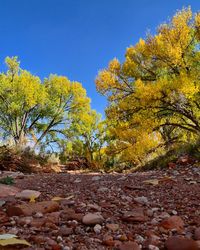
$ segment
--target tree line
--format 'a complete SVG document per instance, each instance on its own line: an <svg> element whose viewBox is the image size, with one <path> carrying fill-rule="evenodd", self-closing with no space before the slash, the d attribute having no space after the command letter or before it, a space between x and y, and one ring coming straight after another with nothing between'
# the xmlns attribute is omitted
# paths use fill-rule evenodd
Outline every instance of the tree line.
<svg viewBox="0 0 200 250"><path fill-rule="evenodd" d="M107 68L100 71L96 79L97 91L107 97L108 105L105 110L106 118L102 120L100 114L91 109L90 102L85 90L79 82L72 82L65 76L51 75L43 81L38 77L25 70L21 69L17 57L8 58L4 59L8 68L7 72L0 74L0 127L2 143L10 143L22 148L28 146L41 152L57 150L61 158L86 157L90 162L108 167L123 164L127 166L134 166L141 165L169 151L186 144L199 144L200 124L200 94L199 90L200 72L200 13L193 14L190 8L180 10L167 22L159 26L155 35L147 34L146 39L140 39L137 44L127 48L124 61L122 62L115 58L109 64Z"/></svg>

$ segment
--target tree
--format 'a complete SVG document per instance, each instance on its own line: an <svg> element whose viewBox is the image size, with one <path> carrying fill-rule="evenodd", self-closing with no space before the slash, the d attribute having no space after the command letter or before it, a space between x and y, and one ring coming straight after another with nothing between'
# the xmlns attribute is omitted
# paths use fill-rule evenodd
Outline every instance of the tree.
<svg viewBox="0 0 200 250"><path fill-rule="evenodd" d="M85 157L89 162L93 163L98 161L99 163L102 159L102 149L105 145L106 139L106 126L105 121L101 121L101 116L94 110L89 110L88 112L82 113L80 117L74 118L73 122L70 127L68 136L69 140L61 144L63 148L62 151L67 153L68 155L73 154L72 158L73 157Z"/></svg>
<svg viewBox="0 0 200 250"><path fill-rule="evenodd" d="M8 72L0 74L0 129L3 135L4 139L11 138L16 145L20 146L29 144L35 147L46 143L49 145L56 142L58 139L58 135L65 136L65 132L69 127L75 116L78 118L83 112L87 112L90 108L90 101L86 94L85 90L80 83L70 81L64 76L51 75L42 83L39 77L33 75L28 71L20 69L17 57L10 58L6 58L6 63L8 67Z"/></svg>
<svg viewBox="0 0 200 250"><path fill-rule="evenodd" d="M142 39L134 46L129 47L126 52L125 62L121 63L116 59L111 61L108 68L100 72L96 80L97 90L108 97L109 103L107 110L107 117L113 125L111 132L114 138L112 145L114 152L121 154L121 158L125 161L139 162L160 147L168 147L175 142L180 141L195 140L199 138L200 130L200 112L199 79L200 65L199 61L200 55L199 47L200 43L200 14L192 15L191 9L189 8L176 13L169 23L165 23L159 27L155 36L149 34L145 40Z"/></svg>

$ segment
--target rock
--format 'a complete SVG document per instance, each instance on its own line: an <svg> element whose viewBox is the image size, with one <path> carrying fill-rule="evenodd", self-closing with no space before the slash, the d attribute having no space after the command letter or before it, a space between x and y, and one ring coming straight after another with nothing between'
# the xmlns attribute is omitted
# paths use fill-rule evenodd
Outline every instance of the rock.
<svg viewBox="0 0 200 250"><path fill-rule="evenodd" d="M140 204L147 205L148 205L149 202L148 201L147 197L142 196L140 197L133 198L135 199L133 200Z"/></svg>
<svg viewBox="0 0 200 250"><path fill-rule="evenodd" d="M81 181L82 180L78 178L74 180L74 183L80 183Z"/></svg>
<svg viewBox="0 0 200 250"><path fill-rule="evenodd" d="M44 216L41 212L37 212L34 216L36 218L42 218Z"/></svg>
<svg viewBox="0 0 200 250"><path fill-rule="evenodd" d="M168 218L163 220L160 224L159 227L161 227L168 230L176 229L179 232L183 231L184 227L184 223L182 219L180 218L182 217L176 216L172 216Z"/></svg>
<svg viewBox="0 0 200 250"><path fill-rule="evenodd" d="M46 217L45 221L48 222L56 224L59 224L60 218L60 213L61 215L60 211L55 212L49 213L46 215Z"/></svg>
<svg viewBox="0 0 200 250"><path fill-rule="evenodd" d="M67 208L69 209L66 209L62 212L60 216L61 216L62 219L67 220L71 220L82 221L84 215L81 213L76 213L73 209Z"/></svg>
<svg viewBox="0 0 200 250"><path fill-rule="evenodd" d="M116 224L110 223L112 224L106 224L106 227L110 230L114 232L118 230L119 230L119 226L120 225Z"/></svg>
<svg viewBox="0 0 200 250"><path fill-rule="evenodd" d="M28 200L32 197L37 198L39 197L41 193L39 191L31 190L24 190L20 192L15 195L16 198L25 199L23 200Z"/></svg>
<svg viewBox="0 0 200 250"><path fill-rule="evenodd" d="M33 219L31 216L27 216L29 217L20 217L22 218L19 217L18 221L17 219L17 224L21 226L28 225L30 225Z"/></svg>
<svg viewBox="0 0 200 250"><path fill-rule="evenodd" d="M102 228L101 225L97 224L94 226L94 231L96 234L100 234Z"/></svg>
<svg viewBox="0 0 200 250"><path fill-rule="evenodd" d="M155 233L150 231L151 232L147 232L147 234L146 234L148 238L147 239L144 243L143 247L147 248L148 249L150 245L157 246L161 245L160 244L160 237L158 237Z"/></svg>
<svg viewBox="0 0 200 250"><path fill-rule="evenodd" d="M153 245L149 245L148 248L150 250L159 250L159 248L158 247Z"/></svg>
<svg viewBox="0 0 200 250"><path fill-rule="evenodd" d="M172 162L169 162L168 164L168 168L171 169L172 169L176 168L176 164Z"/></svg>
<svg viewBox="0 0 200 250"><path fill-rule="evenodd" d="M101 207L96 204L88 204L87 207L92 210L97 211L101 212L99 211L101 211Z"/></svg>
<svg viewBox="0 0 200 250"><path fill-rule="evenodd" d="M73 233L73 229L65 226L63 227L61 227L58 232L60 234L58 235L64 236L68 236L72 234Z"/></svg>
<svg viewBox="0 0 200 250"><path fill-rule="evenodd" d="M91 225L102 224L104 220L104 217L103 219L102 215L96 213L92 214L94 213L89 213L85 215L82 220L83 224L87 225Z"/></svg>
<svg viewBox="0 0 200 250"><path fill-rule="evenodd" d="M122 215L122 220L128 222L143 222L147 221L147 217L145 216L144 211L142 208L136 208L131 211L125 212L123 216Z"/></svg>
<svg viewBox="0 0 200 250"><path fill-rule="evenodd" d="M105 235L103 238L103 239L102 243L107 246L114 246L115 245L115 241L114 241L112 236L108 235Z"/></svg>
<svg viewBox="0 0 200 250"><path fill-rule="evenodd" d="M119 234L121 235L117 235L116 238L118 240L123 241L127 241L128 239L126 235L127 234Z"/></svg>
<svg viewBox="0 0 200 250"><path fill-rule="evenodd" d="M196 240L200 240L200 227L198 228L196 228L194 234L194 239Z"/></svg>
<svg viewBox="0 0 200 250"><path fill-rule="evenodd" d="M165 246L167 250L197 250L199 249L197 244L194 240L185 238L181 238L176 236L172 237L171 237L165 242Z"/></svg>
<svg viewBox="0 0 200 250"><path fill-rule="evenodd" d="M91 180L94 181L98 181L102 178L99 176L93 176Z"/></svg>
<svg viewBox="0 0 200 250"><path fill-rule="evenodd" d="M9 221L9 218L5 212L1 211L0 212L0 226L1 224L1 223L5 223ZM1 230L1 225L0 228Z"/></svg>
<svg viewBox="0 0 200 250"><path fill-rule="evenodd" d="M59 205L57 202L51 201L41 201L43 202L31 203L25 204L13 206L8 207L7 212L8 215L11 216L20 216L18 215L30 216L39 212L40 213L44 214L46 213L50 213L59 210Z"/></svg>
<svg viewBox="0 0 200 250"><path fill-rule="evenodd" d="M39 229L45 225L45 218L41 218L43 219L34 219L30 222L30 226L35 228L38 229Z"/></svg>
<svg viewBox="0 0 200 250"><path fill-rule="evenodd" d="M109 191L109 189L105 187L101 187L96 191L101 192L105 192Z"/></svg>
<svg viewBox="0 0 200 250"><path fill-rule="evenodd" d="M0 200L0 207L2 207L6 202L4 200Z"/></svg>
<svg viewBox="0 0 200 250"><path fill-rule="evenodd" d="M36 243L36 244L40 244L45 243L46 239L44 236L38 235L33 235L35 236L31 236L30 239L32 241Z"/></svg>
<svg viewBox="0 0 200 250"><path fill-rule="evenodd" d="M140 250L140 249L139 245L135 242L131 241L127 242L126 242L120 245L118 249L121 250Z"/></svg>
<svg viewBox="0 0 200 250"><path fill-rule="evenodd" d="M21 191L17 188L12 186L1 184L0 185L0 198L6 197L9 196L14 196Z"/></svg>

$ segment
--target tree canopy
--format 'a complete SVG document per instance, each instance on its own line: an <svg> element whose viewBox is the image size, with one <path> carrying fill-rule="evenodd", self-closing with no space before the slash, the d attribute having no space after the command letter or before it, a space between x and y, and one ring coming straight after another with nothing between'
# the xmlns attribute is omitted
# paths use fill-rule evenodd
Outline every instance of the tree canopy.
<svg viewBox="0 0 200 250"><path fill-rule="evenodd" d="M129 161L136 163L156 150L160 148L170 147L173 143L196 140L199 138L200 128L200 104L199 93L200 62L199 64L200 54L199 48L200 42L200 13L193 14L190 8L180 11L168 22L159 26L155 35L148 34L146 39L142 39L135 45L128 48L125 55L125 61L121 63L115 58L109 64L108 68L100 71L96 79L97 90L108 98L109 104L106 111L108 119L112 125L110 131L113 136L113 140L110 146L112 151L120 154L122 161Z"/></svg>

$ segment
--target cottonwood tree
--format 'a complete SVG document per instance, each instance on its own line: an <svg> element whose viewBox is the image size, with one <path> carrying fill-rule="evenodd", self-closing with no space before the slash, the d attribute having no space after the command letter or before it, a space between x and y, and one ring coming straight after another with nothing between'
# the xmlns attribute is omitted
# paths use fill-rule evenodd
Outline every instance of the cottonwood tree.
<svg viewBox="0 0 200 250"><path fill-rule="evenodd" d="M75 114L77 118L84 112L88 112L90 109L90 101L86 94L85 90L79 82L72 82L64 76L51 75L42 82L39 77L33 75L28 71L20 69L20 64L16 57L8 58L5 60L8 67L8 72L0 74L0 129L4 139L12 139L17 146L27 145L27 143L35 147L46 143L50 144L56 142L60 134L61 135L65 136L65 131L69 128L70 124L73 120L73 115Z"/></svg>
<svg viewBox="0 0 200 250"><path fill-rule="evenodd" d="M126 161L138 162L160 146L167 145L176 141L198 140L200 132L200 94L199 90L200 84L200 52L199 48L200 44L200 14L198 13L193 15L191 9L189 8L176 13L169 23L162 24L158 29L156 35L148 35L146 39L142 39L134 46L129 47L126 52L125 60L122 64L116 59L112 60L109 64L108 68L101 71L96 80L97 91L107 96L109 103L107 110L107 116L113 126L111 132L115 138L112 144L113 152L121 154L121 157Z"/></svg>

